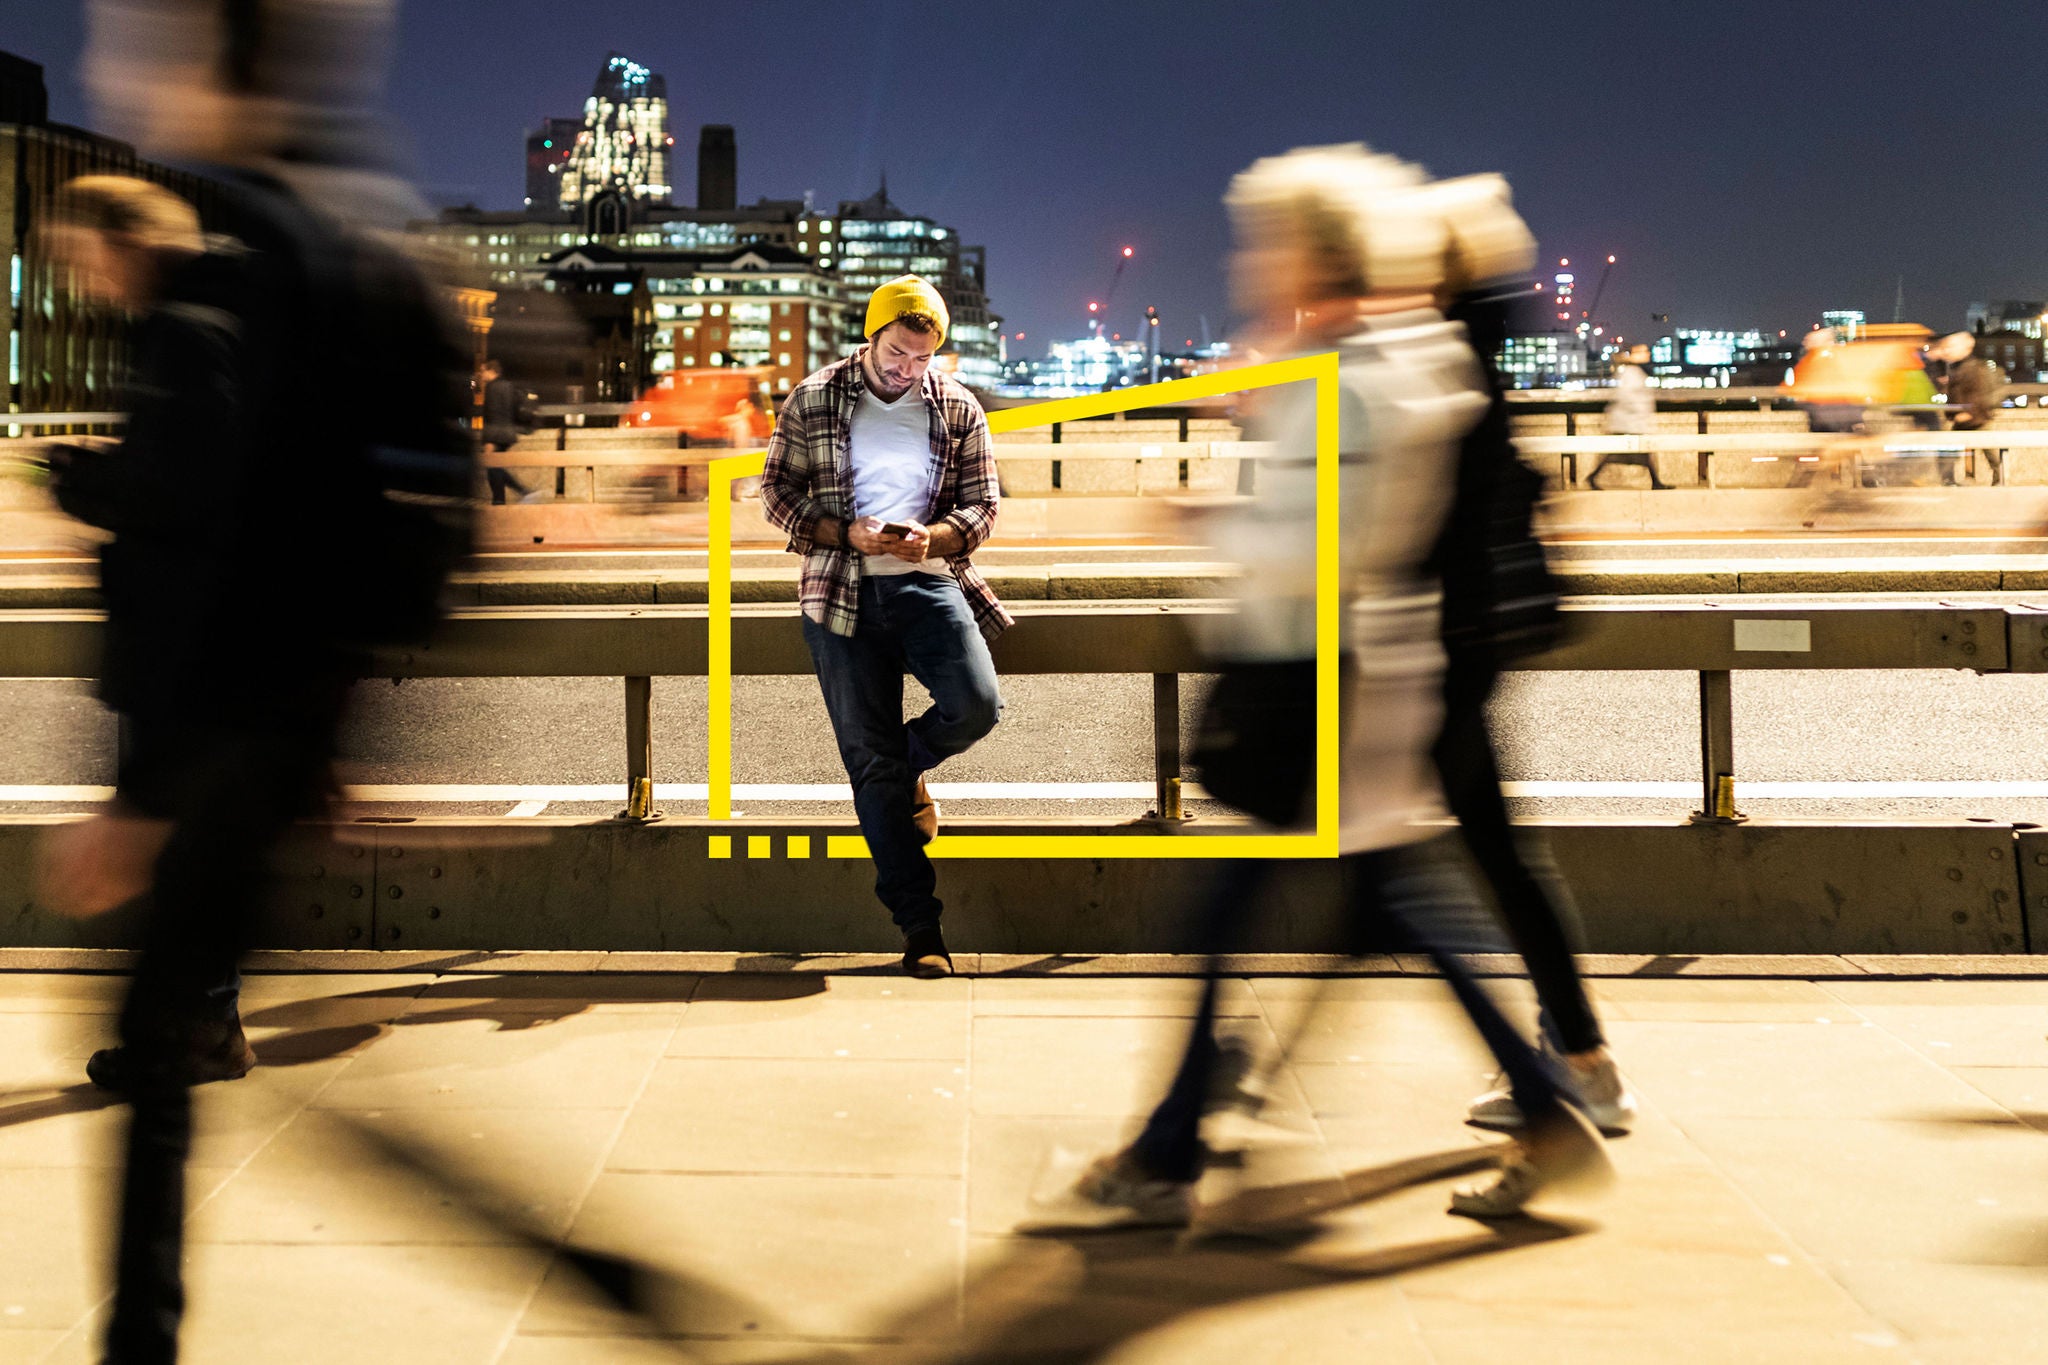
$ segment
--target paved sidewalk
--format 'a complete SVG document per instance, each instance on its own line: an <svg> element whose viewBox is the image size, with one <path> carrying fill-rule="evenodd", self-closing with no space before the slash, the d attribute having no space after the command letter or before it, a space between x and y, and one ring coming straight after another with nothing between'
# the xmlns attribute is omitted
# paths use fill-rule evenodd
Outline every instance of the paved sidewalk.
<svg viewBox="0 0 2048 1365"><path fill-rule="evenodd" d="M1612 1146L1624 1183L1605 1201L1491 1229L1444 1213L1447 1190L1496 1140L1459 1122L1489 1070L1438 982L1412 976L1234 979L1224 996L1231 1026L1263 1040L1297 1037L1263 1122L1231 1124L1242 1169L1212 1172L1207 1198L1254 1234L1186 1240L1162 1231L1041 1240L1011 1235L1050 1153L1098 1151L1129 1130L1180 1047L1194 987L1186 980L1097 976L911 982L890 974L255 974L244 1011L264 1065L247 1080L204 1089L195 1173L188 1359L197 1362L582 1365L586 1362L1109 1361L1122 1365L1533 1362L1974 1362L2048 1357L2048 980L1618 978L1595 981L1617 1052L1644 1101L1641 1127ZM103 1282L119 1108L82 1083L82 1059L109 1039L119 977L12 971L0 984L0 1361L88 1362ZM645 1312L624 1313L601 1290L629 1279Z"/></svg>

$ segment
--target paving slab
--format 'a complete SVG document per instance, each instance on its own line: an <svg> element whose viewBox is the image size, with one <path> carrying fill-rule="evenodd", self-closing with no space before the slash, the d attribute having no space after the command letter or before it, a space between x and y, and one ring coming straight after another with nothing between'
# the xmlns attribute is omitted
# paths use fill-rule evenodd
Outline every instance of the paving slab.
<svg viewBox="0 0 2048 1365"><path fill-rule="evenodd" d="M919 1061L666 1058L660 1062L607 1162L611 1171L730 1172L892 1176L965 1176L968 1108L966 1063ZM721 1097L714 1107L703 1102L707 1094Z"/></svg>
<svg viewBox="0 0 2048 1365"><path fill-rule="evenodd" d="M1395 1362L1953 1362L2041 1358L2048 1287L2048 981L1874 960L1631 959L1592 983L1615 1053L1641 1100L1635 1132L1609 1145L1620 1183L1604 1200L1542 1200L1531 1217L1486 1226L1446 1214L1450 1189L1486 1175L1507 1141L1461 1122L1493 1070L1439 981L1389 960L1380 974L1283 978L1242 972L1223 983L1223 1029L1253 1049L1264 1110L1212 1116L1197 1229L1023 1237L1033 1197L1134 1135L1185 1040L1193 982L1089 969L914 982L876 968L733 970L741 954L678 969L678 955L565 955L559 960L367 954L315 971L251 972L243 1004L263 1064L247 1079L197 1092L187 1355L205 1361L477 1361L479 1365L1013 1362L1090 1359L1122 1365ZM0 1360L95 1361L124 1107L81 1081L82 1057L110 1037L121 978L40 965L0 981ZM1531 1017L1527 983L1497 978L1513 1018ZM597 1286L634 1285L632 1312Z"/></svg>

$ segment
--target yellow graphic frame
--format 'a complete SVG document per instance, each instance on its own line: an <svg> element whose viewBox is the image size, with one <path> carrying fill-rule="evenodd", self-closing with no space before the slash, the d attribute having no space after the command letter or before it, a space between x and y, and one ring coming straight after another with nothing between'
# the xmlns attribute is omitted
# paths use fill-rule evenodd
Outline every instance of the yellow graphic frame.
<svg viewBox="0 0 2048 1365"><path fill-rule="evenodd" d="M1335 352L1249 366L1214 374L989 412L990 435L1299 382L1316 385L1316 781L1313 831L1281 834L1065 835L938 835L925 850L932 858L1330 858L1338 856L1339 497L1337 358ZM709 464L708 815L714 821L732 820L732 481L764 472L765 450L716 459ZM863 837L828 836L827 858L868 858ZM712 835L711 857L732 857L733 835ZM765 856L765 838L749 838L748 856Z"/></svg>

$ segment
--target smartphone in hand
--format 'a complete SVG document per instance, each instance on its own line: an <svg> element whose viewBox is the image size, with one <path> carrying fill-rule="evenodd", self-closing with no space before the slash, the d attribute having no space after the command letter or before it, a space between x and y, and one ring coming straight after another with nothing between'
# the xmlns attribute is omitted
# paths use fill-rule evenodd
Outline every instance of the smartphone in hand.
<svg viewBox="0 0 2048 1365"><path fill-rule="evenodd" d="M879 527L879 534L894 536L900 538L906 538L913 534L913 528L906 524L891 522L886 522Z"/></svg>

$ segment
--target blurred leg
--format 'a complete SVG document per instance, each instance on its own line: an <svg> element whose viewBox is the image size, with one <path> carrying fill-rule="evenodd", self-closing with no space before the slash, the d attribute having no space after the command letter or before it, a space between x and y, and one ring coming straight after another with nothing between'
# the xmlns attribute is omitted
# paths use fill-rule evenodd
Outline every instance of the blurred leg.
<svg viewBox="0 0 2048 1365"><path fill-rule="evenodd" d="M1543 1011L1543 1023L1561 1052L1573 1055L1602 1047L1604 1040L1575 961L1576 920L1566 889L1551 868L1542 878L1526 864L1507 814L1484 707L1494 685L1494 672L1484 665L1454 660L1446 672L1444 727L1432 750L1447 802L1478 867L1488 883L1517 952L1523 957Z"/></svg>

